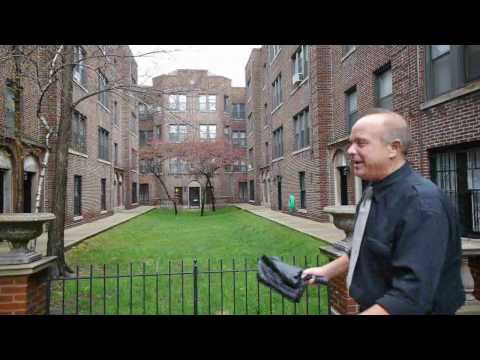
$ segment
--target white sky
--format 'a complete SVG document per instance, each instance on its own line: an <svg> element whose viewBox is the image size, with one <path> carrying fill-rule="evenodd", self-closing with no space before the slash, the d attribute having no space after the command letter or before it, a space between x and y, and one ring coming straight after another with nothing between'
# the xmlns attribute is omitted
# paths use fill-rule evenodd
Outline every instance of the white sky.
<svg viewBox="0 0 480 360"><path fill-rule="evenodd" d="M141 85L152 85L151 78L159 75L168 73L177 69L205 69L216 75L224 76L232 80L232 86L236 86L241 87L245 86L245 67L252 49L261 47L261 45L129 45L134 55L139 55L154 51L162 51L162 53L158 53L136 58L138 66L138 83Z"/></svg>

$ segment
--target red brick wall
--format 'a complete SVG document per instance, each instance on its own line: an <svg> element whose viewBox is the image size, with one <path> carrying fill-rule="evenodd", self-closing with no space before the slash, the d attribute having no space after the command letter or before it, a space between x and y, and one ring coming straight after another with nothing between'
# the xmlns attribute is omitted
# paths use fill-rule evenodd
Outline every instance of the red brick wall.
<svg viewBox="0 0 480 360"><path fill-rule="evenodd" d="M349 297L346 285L346 279L347 273L344 273L334 278L329 281L329 285L331 304L335 311L342 315L352 315L358 313L358 305L353 298Z"/></svg>
<svg viewBox="0 0 480 360"><path fill-rule="evenodd" d="M44 279L46 270L32 275L12 276L0 278L0 315L23 315L27 314L38 315L42 315L47 313L47 284Z"/></svg>

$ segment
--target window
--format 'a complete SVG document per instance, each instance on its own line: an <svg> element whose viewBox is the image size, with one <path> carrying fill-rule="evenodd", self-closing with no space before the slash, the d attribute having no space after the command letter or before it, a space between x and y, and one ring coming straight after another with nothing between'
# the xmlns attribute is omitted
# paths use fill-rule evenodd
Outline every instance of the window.
<svg viewBox="0 0 480 360"><path fill-rule="evenodd" d="M175 94L173 95L169 95L168 98L168 109L171 111L186 111L186 104L187 98L186 100L186 95L179 95Z"/></svg>
<svg viewBox="0 0 480 360"><path fill-rule="evenodd" d="M480 238L480 147L470 147L472 148L454 149L449 151L432 153L432 179L446 194L455 206L458 213L462 228L461 235L467 237Z"/></svg>
<svg viewBox="0 0 480 360"><path fill-rule="evenodd" d="M142 175L149 174L152 172L154 162L153 159L143 159L139 160L139 170Z"/></svg>
<svg viewBox="0 0 480 360"><path fill-rule="evenodd" d="M106 90L108 87L108 79L99 70L98 75L98 92L99 90L98 98L99 102L107 108L108 108L109 104L108 103L108 93Z"/></svg>
<svg viewBox="0 0 480 360"><path fill-rule="evenodd" d="M155 138L157 139L161 139L161 126L155 126Z"/></svg>
<svg viewBox="0 0 480 360"><path fill-rule="evenodd" d="M264 105L264 124L265 126L270 124L270 118L268 112L268 105L266 102Z"/></svg>
<svg viewBox="0 0 480 360"><path fill-rule="evenodd" d="M251 78L249 77L246 81L246 92L247 102L250 101L251 97L251 86L250 88L251 82Z"/></svg>
<svg viewBox="0 0 480 360"><path fill-rule="evenodd" d="M225 171L229 172L233 171L234 172L246 172L247 170L247 164L245 161L241 160L235 160L232 165L229 165L225 166Z"/></svg>
<svg viewBox="0 0 480 360"><path fill-rule="evenodd" d="M116 143L114 143L114 165L117 166L118 166L118 144Z"/></svg>
<svg viewBox="0 0 480 360"><path fill-rule="evenodd" d="M305 172L299 172L299 176L300 194L300 208L302 209L306 209L306 199L305 180Z"/></svg>
<svg viewBox="0 0 480 360"><path fill-rule="evenodd" d="M14 85L12 81L7 81L5 92L5 111L6 135L13 137L15 129L15 119L16 115L15 104L15 100L16 98Z"/></svg>
<svg viewBox="0 0 480 360"><path fill-rule="evenodd" d="M151 140L152 142L153 134L153 130L149 130L145 131L141 130L140 132L139 130L139 140L140 146L144 146L150 144Z"/></svg>
<svg viewBox="0 0 480 360"><path fill-rule="evenodd" d="M200 131L200 139L203 140L215 140L216 138L216 125L200 125L199 129Z"/></svg>
<svg viewBox="0 0 480 360"><path fill-rule="evenodd" d="M230 109L229 96L226 96L225 94L224 99L224 112L230 113Z"/></svg>
<svg viewBox="0 0 480 360"><path fill-rule="evenodd" d="M296 84L300 83L303 79L307 78L309 73L309 62L308 45L301 45L297 50L292 57L292 84Z"/></svg>
<svg viewBox="0 0 480 360"><path fill-rule="evenodd" d="M131 151L131 167L134 169L138 168L137 167L137 152L136 150L132 148Z"/></svg>
<svg viewBox="0 0 480 360"><path fill-rule="evenodd" d="M132 203L137 203L137 184L136 182L132 182Z"/></svg>
<svg viewBox="0 0 480 360"><path fill-rule="evenodd" d="M147 113L147 108L145 104L141 103L139 103L139 105L138 109L139 115L143 115Z"/></svg>
<svg viewBox="0 0 480 360"><path fill-rule="evenodd" d="M265 142L265 165L268 165L270 162L270 156L269 143L267 142Z"/></svg>
<svg viewBox="0 0 480 360"><path fill-rule="evenodd" d="M76 82L84 86L86 85L86 79L87 81L86 72L86 68L82 65L84 64L84 60L87 56L86 51L80 46L75 46L73 47L74 55L74 59L73 78Z"/></svg>
<svg viewBox="0 0 480 360"><path fill-rule="evenodd" d="M224 137L227 139L231 138L230 137L230 127L226 125L224 127Z"/></svg>
<svg viewBox="0 0 480 360"><path fill-rule="evenodd" d="M293 119L294 120L295 138L295 149L298 150L302 149L310 145L310 127L309 110L307 107L306 109L297 114Z"/></svg>
<svg viewBox="0 0 480 360"><path fill-rule="evenodd" d="M118 124L119 119L118 116L118 105L117 101L114 101L113 106L114 104L113 109L113 122L116 124Z"/></svg>
<svg viewBox="0 0 480 360"><path fill-rule="evenodd" d="M101 179L101 210L104 211L106 210L106 179L102 178L104 179Z"/></svg>
<svg viewBox="0 0 480 360"><path fill-rule="evenodd" d="M272 62L276 57L280 51L281 50L281 46L279 45L269 45L268 50L269 58L269 62Z"/></svg>
<svg viewBox="0 0 480 360"><path fill-rule="evenodd" d="M184 142L186 137L186 133L187 129L186 130L186 125L169 125L169 141L175 143Z"/></svg>
<svg viewBox="0 0 480 360"><path fill-rule="evenodd" d="M74 179L74 216L81 216L82 212L82 177L75 174Z"/></svg>
<svg viewBox="0 0 480 360"><path fill-rule="evenodd" d="M86 140L86 120L85 116L74 110L72 118L72 125L70 146L73 150L78 151L83 153L87 153Z"/></svg>
<svg viewBox="0 0 480 360"><path fill-rule="evenodd" d="M236 103L232 104L232 114L233 120L244 120L245 118L245 104L241 103Z"/></svg>
<svg viewBox="0 0 480 360"><path fill-rule="evenodd" d="M248 116L247 125L247 129L249 133L253 131L254 129L254 120L253 113L250 113Z"/></svg>
<svg viewBox="0 0 480 360"><path fill-rule="evenodd" d="M246 147L247 143L246 142L246 132L244 131L232 131L232 142L233 146L244 147Z"/></svg>
<svg viewBox="0 0 480 360"><path fill-rule="evenodd" d="M283 127L280 127L274 131L273 134L273 157L276 158L283 156Z"/></svg>
<svg viewBox="0 0 480 360"><path fill-rule="evenodd" d="M343 45L342 50L342 56L344 56L354 49L355 49L356 46L354 45Z"/></svg>
<svg viewBox="0 0 480 360"><path fill-rule="evenodd" d="M480 79L480 45L431 45L426 47L426 92L429 99L439 96L452 90L460 88L464 86L468 83Z"/></svg>
<svg viewBox="0 0 480 360"><path fill-rule="evenodd" d="M392 110L392 72L389 64L388 67L380 72L377 72L375 81L376 85L376 106L380 108L388 109Z"/></svg>
<svg viewBox="0 0 480 360"><path fill-rule="evenodd" d="M212 112L216 111L216 95L200 95L199 98L199 111L206 112Z"/></svg>
<svg viewBox="0 0 480 360"><path fill-rule="evenodd" d="M99 127L98 130L98 158L104 160L109 161L109 132L101 127Z"/></svg>
<svg viewBox="0 0 480 360"><path fill-rule="evenodd" d="M351 129L355 122L358 118L358 114L357 95L356 87L355 87L350 90L346 92L346 105L347 125L349 130Z"/></svg>
<svg viewBox="0 0 480 360"><path fill-rule="evenodd" d="M273 109L277 108L282 102L282 91L281 74L279 74L276 78L272 84L272 105Z"/></svg>
<svg viewBox="0 0 480 360"><path fill-rule="evenodd" d="M254 148L250 148L248 151L248 168L249 170L253 169L254 158L253 149Z"/></svg>
<svg viewBox="0 0 480 360"><path fill-rule="evenodd" d="M188 174L190 171L190 167L188 163L184 160L176 158L170 158L169 163L170 173L173 174Z"/></svg>

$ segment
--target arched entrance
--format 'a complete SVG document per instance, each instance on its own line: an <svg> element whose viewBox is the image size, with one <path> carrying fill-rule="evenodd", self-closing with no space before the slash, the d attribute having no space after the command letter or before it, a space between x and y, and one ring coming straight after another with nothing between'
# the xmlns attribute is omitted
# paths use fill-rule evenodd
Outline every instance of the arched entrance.
<svg viewBox="0 0 480 360"><path fill-rule="evenodd" d="M333 161L334 169L335 198L335 205L348 205L348 198L347 177L349 172L349 168L347 164L345 153L341 150L338 150L335 154Z"/></svg>
<svg viewBox="0 0 480 360"><path fill-rule="evenodd" d="M10 159L10 156L7 152L0 150L0 213L12 212L12 163Z"/></svg>
<svg viewBox="0 0 480 360"><path fill-rule="evenodd" d="M24 160L24 206L23 211L26 213L30 213L35 211L35 206L38 183L39 173L40 168L37 159L31 155L28 155Z"/></svg>
<svg viewBox="0 0 480 360"><path fill-rule="evenodd" d="M189 183L188 188L188 206L191 207L199 207L201 203L201 187L199 182L197 181L193 181Z"/></svg>

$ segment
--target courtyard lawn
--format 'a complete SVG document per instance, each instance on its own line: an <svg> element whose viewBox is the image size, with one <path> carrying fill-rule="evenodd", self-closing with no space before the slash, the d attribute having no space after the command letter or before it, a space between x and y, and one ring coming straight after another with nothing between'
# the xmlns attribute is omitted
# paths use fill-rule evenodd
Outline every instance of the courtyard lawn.
<svg viewBox="0 0 480 360"><path fill-rule="evenodd" d="M199 314L317 314L326 312L326 287L309 288L299 304L293 304L256 281L256 264L258 257L264 254L282 257L286 262L304 267L325 263L326 258L319 253L319 246L324 245L321 241L236 208L227 207L213 212L207 211L202 218L197 211L185 211L174 217L173 211L157 209L85 241L66 253L67 263L77 271L81 278L53 282L52 313L112 314L193 314L194 300L193 261L197 261L197 301Z"/></svg>

